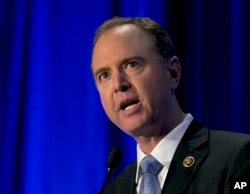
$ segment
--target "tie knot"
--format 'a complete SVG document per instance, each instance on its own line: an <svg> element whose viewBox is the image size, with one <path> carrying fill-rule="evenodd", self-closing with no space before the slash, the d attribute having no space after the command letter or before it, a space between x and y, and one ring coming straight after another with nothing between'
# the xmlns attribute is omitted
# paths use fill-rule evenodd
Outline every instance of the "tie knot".
<svg viewBox="0 0 250 194"><path fill-rule="evenodd" d="M159 174L158 173L162 167L163 167L161 163L156 160L152 155L148 155L141 161L140 166L141 169L143 174L148 172L157 175L155 174Z"/></svg>

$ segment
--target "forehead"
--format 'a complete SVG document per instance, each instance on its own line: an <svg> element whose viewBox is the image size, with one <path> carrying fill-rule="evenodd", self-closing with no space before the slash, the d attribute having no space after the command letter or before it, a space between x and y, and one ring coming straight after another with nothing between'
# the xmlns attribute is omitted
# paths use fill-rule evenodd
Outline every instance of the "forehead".
<svg viewBox="0 0 250 194"><path fill-rule="evenodd" d="M120 38L134 40L140 40L145 39L143 40L151 41L151 37L144 31L135 25L133 24L123 24L125 25L116 26L109 29L102 34L100 36L98 40L97 39L97 43L101 41L105 40L109 38Z"/></svg>
<svg viewBox="0 0 250 194"><path fill-rule="evenodd" d="M93 49L92 64L93 65L97 60L99 64L98 59L102 59L100 60L111 58L113 59L121 57L130 57L130 55L135 55L144 54L150 51L151 51L152 45L152 40L150 36L145 32L136 26L132 24L128 24L120 26L114 27L108 30L101 35L97 41ZM127 55L129 56L124 56Z"/></svg>

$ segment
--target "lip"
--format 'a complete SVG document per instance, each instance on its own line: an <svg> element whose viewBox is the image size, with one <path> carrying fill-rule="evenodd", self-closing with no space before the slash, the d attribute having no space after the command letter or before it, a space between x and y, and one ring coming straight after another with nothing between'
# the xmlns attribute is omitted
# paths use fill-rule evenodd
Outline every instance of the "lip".
<svg viewBox="0 0 250 194"><path fill-rule="evenodd" d="M134 107L132 106L136 104L140 101L136 98L132 98L134 99L127 99L123 100L120 104L120 109L123 110L127 110L131 108L132 107Z"/></svg>
<svg viewBox="0 0 250 194"><path fill-rule="evenodd" d="M141 106L141 104L140 100L137 99L131 100L132 99L128 100L122 102L120 107L122 107L122 105L127 104L129 105L125 107L127 108L122 109L124 108L120 108L120 112L121 112L123 116L130 116L138 112Z"/></svg>

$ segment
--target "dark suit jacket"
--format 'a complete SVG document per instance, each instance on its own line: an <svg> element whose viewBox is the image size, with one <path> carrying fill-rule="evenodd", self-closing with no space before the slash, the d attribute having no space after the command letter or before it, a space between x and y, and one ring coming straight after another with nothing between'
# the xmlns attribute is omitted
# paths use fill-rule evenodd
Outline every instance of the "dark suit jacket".
<svg viewBox="0 0 250 194"><path fill-rule="evenodd" d="M168 174L161 193L165 194L224 194L230 193L230 187L233 188L237 180L249 180L250 170L250 136L236 133L217 131L211 131L204 127L193 121L187 130L177 148L169 168ZM136 184L135 186L136 161L128 167L128 168L108 185L104 192L106 194L131 194L135 193ZM193 156L195 160L193 165L189 167L184 167L183 160L189 156Z"/></svg>

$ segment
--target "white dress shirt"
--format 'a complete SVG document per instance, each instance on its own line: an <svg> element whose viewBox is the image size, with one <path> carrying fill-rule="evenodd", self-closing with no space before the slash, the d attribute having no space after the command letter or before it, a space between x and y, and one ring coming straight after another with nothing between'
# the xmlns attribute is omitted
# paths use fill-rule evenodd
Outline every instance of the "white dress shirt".
<svg viewBox="0 0 250 194"><path fill-rule="evenodd" d="M177 147L180 141L194 117L190 114L186 114L183 121L178 125L168 134L160 141L150 154L155 158L164 166L160 172L158 174L158 180L160 184L161 190L163 187L164 183L167 176L168 170L174 154ZM141 177L142 175L139 169L139 166L141 161L146 155L139 147L137 143L137 164L136 179L135 181L137 185L136 189L136 193L138 194L139 192L140 185L141 181Z"/></svg>

